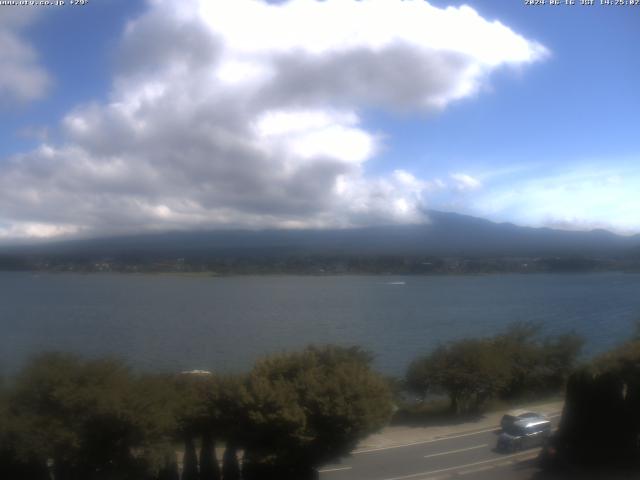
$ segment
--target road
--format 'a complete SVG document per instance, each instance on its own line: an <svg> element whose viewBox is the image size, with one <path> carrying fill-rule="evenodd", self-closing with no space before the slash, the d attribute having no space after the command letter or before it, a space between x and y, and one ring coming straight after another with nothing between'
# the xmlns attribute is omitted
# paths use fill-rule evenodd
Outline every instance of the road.
<svg viewBox="0 0 640 480"><path fill-rule="evenodd" d="M534 460L540 449L527 450L513 454L498 453L494 450L500 429L496 427L456 434L446 437L411 444L357 451L339 463L324 466L320 471L320 480L444 480L448 478L466 478L470 480L509 479L522 480L531 478L537 470ZM550 420L555 421L559 420L559 415L554 415Z"/></svg>

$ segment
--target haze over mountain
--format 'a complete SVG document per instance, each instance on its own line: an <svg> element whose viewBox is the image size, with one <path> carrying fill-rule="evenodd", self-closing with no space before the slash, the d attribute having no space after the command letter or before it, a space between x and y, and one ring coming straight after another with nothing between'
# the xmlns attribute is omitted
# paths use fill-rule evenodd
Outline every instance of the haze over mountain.
<svg viewBox="0 0 640 480"><path fill-rule="evenodd" d="M614 258L640 252L640 235L622 236L603 230L581 231L568 231L517 226L509 223L496 223L476 217L438 211L427 211L430 223L417 225L396 225L346 229L314 230L253 230L187 231L92 239L62 241L26 246L3 247L0 253L28 255L60 255L90 259L135 257L142 258L172 258L181 257L189 259L279 257L306 255L401 255L475 257L504 257L575 256Z"/></svg>

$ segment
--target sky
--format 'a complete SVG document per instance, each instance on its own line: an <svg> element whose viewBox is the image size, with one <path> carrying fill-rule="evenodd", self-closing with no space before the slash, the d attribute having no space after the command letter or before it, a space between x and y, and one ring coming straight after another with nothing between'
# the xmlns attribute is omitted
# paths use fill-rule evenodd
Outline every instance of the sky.
<svg viewBox="0 0 640 480"><path fill-rule="evenodd" d="M431 0L296 0L267 2L260 0L89 0L83 5L0 5L0 242L125 234L186 229L339 228L402 223L429 223L429 209L451 211L520 225L578 230L605 228L624 234L640 233L640 55L640 5L555 5L526 5L524 0Z"/></svg>

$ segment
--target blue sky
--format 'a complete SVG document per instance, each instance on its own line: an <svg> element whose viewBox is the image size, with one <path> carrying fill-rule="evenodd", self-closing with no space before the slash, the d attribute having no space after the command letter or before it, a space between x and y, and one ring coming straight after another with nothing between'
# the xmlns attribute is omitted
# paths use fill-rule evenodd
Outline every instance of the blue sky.
<svg viewBox="0 0 640 480"><path fill-rule="evenodd" d="M46 126L51 130L51 135L55 135L58 122L68 111L78 104L107 98L111 85L111 76L118 40L128 20L140 14L146 8L142 0L101 0L82 7L58 7L40 8L28 7L29 14L36 16L24 31L23 37L33 46L39 58L39 62L49 72L52 82L45 96L37 101L26 103L13 102L5 108L0 119L2 135L0 155L4 157L37 146L37 140L24 134L24 130ZM15 9L21 7L5 7L5 11L0 10L0 15L10 8Z"/></svg>
<svg viewBox="0 0 640 480"><path fill-rule="evenodd" d="M519 2L472 1L465 2L432 2L438 6L469 4L488 19L497 19L529 38L535 39L550 49L552 55L540 64L521 72L505 71L494 74L489 82L488 91L457 103L438 115L418 119L379 115L371 119L376 127L391 133L394 147L375 165L384 170L395 158L403 168L415 168L419 175L428 175L437 172L442 175L455 168L478 175L515 167L514 177L542 178L550 173L602 169L625 172L640 166L640 139L637 113L640 106L640 91L636 83L640 75L640 60L636 48L640 39L640 9L597 6L591 7L525 7ZM507 220L522 222L527 219L516 214ZM514 181L512 175L505 175L500 181L507 183ZM639 214L632 223L636 232L640 223Z"/></svg>
<svg viewBox="0 0 640 480"><path fill-rule="evenodd" d="M424 209L443 209L527 225L574 229L607 228L623 233L640 233L640 126L638 122L640 63L640 6L525 6L523 1L370 0L361 2L297 0L270 5L256 0L241 0L242 8L189 0L177 7L169 1L92 0L86 7L0 7L0 31L25 47L15 55L0 54L0 67L24 76L0 78L0 239L104 234L189 228L327 227L428 221ZM11 78L28 78L24 88L11 87ZM258 22L268 15L279 30Z"/></svg>

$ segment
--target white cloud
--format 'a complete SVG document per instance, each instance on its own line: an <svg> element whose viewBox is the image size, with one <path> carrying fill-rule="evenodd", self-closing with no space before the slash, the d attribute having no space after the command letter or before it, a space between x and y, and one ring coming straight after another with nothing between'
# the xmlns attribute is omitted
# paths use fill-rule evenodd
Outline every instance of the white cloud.
<svg viewBox="0 0 640 480"><path fill-rule="evenodd" d="M346 226L375 223L423 221L424 192L441 188L442 181L425 182L402 170L373 179L366 175L366 164L380 148L382 134L367 130L362 112L367 108L434 112L477 91L489 73L499 67L524 65L542 58L546 51L498 22L487 22L469 7L439 9L424 1L366 0L294 0L276 5L254 0L215 1L203 0L151 0L147 12L126 27L108 102L80 105L63 118L65 138L61 145L44 145L35 151L16 156L0 167L0 221L0 235L20 235L17 225L37 225L42 235L79 232L93 234L196 227L269 227ZM481 184L467 174L452 177L460 188L475 189Z"/></svg>
<svg viewBox="0 0 640 480"><path fill-rule="evenodd" d="M372 156L375 150L376 141L374 137L357 126L360 121L354 112L331 112L326 110L304 111L290 111L268 111L259 116L254 126L254 130L258 137L272 147L278 148L287 156L300 160L312 160L320 158L334 158L345 162L362 163Z"/></svg>
<svg viewBox="0 0 640 480"><path fill-rule="evenodd" d="M534 226L545 226L564 229L581 230L596 228L607 228L623 233L638 232L638 211L640 211L640 170L633 164L637 165L637 159L632 162L623 161L613 162L609 162L619 166L603 167L586 163L579 167L569 167L536 175L534 178L512 178L506 183L495 185L473 198L473 211L478 214L499 220L518 218L523 223Z"/></svg>
<svg viewBox="0 0 640 480"><path fill-rule="evenodd" d="M0 240L20 238L27 239L45 239L53 237L58 237L79 234L78 228L74 226L60 225L55 225L43 223L17 222L8 227L0 228Z"/></svg>
<svg viewBox="0 0 640 480"><path fill-rule="evenodd" d="M338 203L342 211L343 222L347 221L351 224L411 223L420 223L426 221L422 207L423 194L428 190L430 184L419 180L408 172L401 170L395 170L391 176L378 178L350 177L340 177L337 182L336 191L338 195ZM341 226L349 226L348 223Z"/></svg>
<svg viewBox="0 0 640 480"><path fill-rule="evenodd" d="M24 28L35 20L36 14L36 9L8 7L2 9L0 21L0 108L17 103L32 101L44 96L51 82L48 73L39 65L37 56L27 37L23 32Z"/></svg>
<svg viewBox="0 0 640 480"><path fill-rule="evenodd" d="M456 173L451 175L451 178L454 182L454 188L460 191L476 190L482 187L481 181L477 179L470 175L461 173Z"/></svg>

